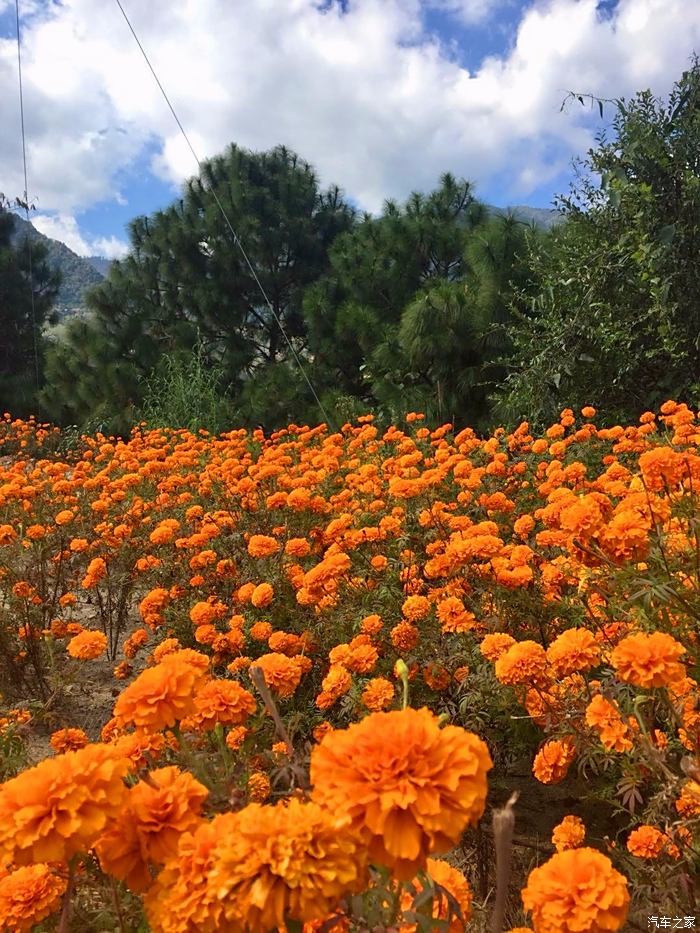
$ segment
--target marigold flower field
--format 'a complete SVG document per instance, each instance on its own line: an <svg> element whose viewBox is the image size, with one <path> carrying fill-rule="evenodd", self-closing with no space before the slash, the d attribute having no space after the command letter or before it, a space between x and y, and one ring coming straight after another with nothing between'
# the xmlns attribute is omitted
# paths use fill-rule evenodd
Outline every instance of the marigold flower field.
<svg viewBox="0 0 700 933"><path fill-rule="evenodd" d="M269 435L239 430L216 436L137 428L128 441L99 435L75 439L47 426L5 418L0 429L0 922L2 930L238 931L450 931L493 929L488 916L498 902L500 930L570 933L646 929L650 913L700 920L700 704L698 642L700 615L700 424L687 406L670 401L635 425L600 427L594 409L568 410L540 437L525 425L484 438L444 425L431 431L420 414L409 413L404 426L380 431L369 415L339 429L293 425ZM509 798L515 764L524 759L530 775L519 784L509 881L492 870L491 814ZM554 796L555 784L573 788L569 797L553 796L548 837L523 840L518 831L529 787ZM110 704L102 710L91 692L108 675Z"/></svg>

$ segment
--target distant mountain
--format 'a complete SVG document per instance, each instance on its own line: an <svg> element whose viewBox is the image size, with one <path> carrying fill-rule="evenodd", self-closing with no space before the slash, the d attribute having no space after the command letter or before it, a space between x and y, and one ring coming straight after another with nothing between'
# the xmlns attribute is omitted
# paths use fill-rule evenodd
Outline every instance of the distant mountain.
<svg viewBox="0 0 700 933"><path fill-rule="evenodd" d="M503 208L487 205L487 208L492 212L501 215L511 213L524 222L531 223L544 230L549 230L564 220L563 216L560 212L553 209L531 207L522 205Z"/></svg>
<svg viewBox="0 0 700 933"><path fill-rule="evenodd" d="M92 266L101 276L106 277L113 260L97 256L88 256L90 257L85 257L86 261L92 265Z"/></svg>
<svg viewBox="0 0 700 933"><path fill-rule="evenodd" d="M62 277L62 281L54 307L60 318L85 308L84 294L87 290L103 281L105 275L96 264L104 263L109 265L109 261L98 257L82 258L61 242L46 236L35 229L30 223L15 214L15 229L13 237L15 241L21 239L29 233L32 239L41 242L47 249L47 261L51 266L60 270Z"/></svg>

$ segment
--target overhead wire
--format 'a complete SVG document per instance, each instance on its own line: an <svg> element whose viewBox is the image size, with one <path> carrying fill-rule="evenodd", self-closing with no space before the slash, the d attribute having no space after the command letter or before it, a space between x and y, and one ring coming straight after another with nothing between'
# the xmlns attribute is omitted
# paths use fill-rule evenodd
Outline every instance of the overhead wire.
<svg viewBox="0 0 700 933"><path fill-rule="evenodd" d="M28 188L28 177L26 147L22 69L19 0L15 0L16 16L16 28L18 71L21 134L22 146L24 189L24 205L27 223L30 224ZM27 232L26 241L28 252L28 265L30 292L35 382L38 391L40 382L40 377L38 343L34 289L31 227Z"/></svg>
<svg viewBox="0 0 700 933"><path fill-rule="evenodd" d="M331 427L332 423L280 318L275 310L259 277L212 183L209 189L230 233L266 304L285 340L299 370L308 386L325 422ZM125 10L121 0L114 0L118 7L150 71L187 145L197 165L199 171L202 163L157 74Z"/></svg>

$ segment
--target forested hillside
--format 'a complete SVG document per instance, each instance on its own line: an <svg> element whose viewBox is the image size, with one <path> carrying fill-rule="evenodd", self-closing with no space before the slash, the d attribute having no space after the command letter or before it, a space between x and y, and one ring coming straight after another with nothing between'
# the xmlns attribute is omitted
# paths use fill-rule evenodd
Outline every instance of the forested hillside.
<svg viewBox="0 0 700 933"><path fill-rule="evenodd" d="M69 322L49 344L37 338L40 389L31 405L56 421L125 432L139 418L189 426L203 418L210 429L236 423L273 429L297 419L339 421L368 409L391 421L408 409L425 411L431 418L485 430L497 421L547 423L566 405L595 404L612 419L631 418L672 395L697 401L700 368L698 243L700 120L700 71L696 62L663 100L642 91L629 101L606 102L612 127L581 161L574 186L548 211L519 208L502 212L483 204L470 181L443 174L431 191L414 193L403 203L388 201L379 215L360 214L337 186L321 189L314 167L284 146L256 154L234 145L206 162L169 207L131 221L129 255L111 264L105 279L86 261L75 258L71 300L85 299L90 314ZM49 267L57 246L49 244Z"/></svg>

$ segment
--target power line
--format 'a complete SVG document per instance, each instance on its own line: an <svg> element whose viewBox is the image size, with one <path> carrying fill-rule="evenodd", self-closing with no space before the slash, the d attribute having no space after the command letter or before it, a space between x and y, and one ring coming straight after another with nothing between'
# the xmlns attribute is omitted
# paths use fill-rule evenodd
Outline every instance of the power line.
<svg viewBox="0 0 700 933"><path fill-rule="evenodd" d="M16 14L16 29L19 87L20 114L22 145L24 184L24 204L27 223L30 224L29 215L28 182L25 128L22 75L21 42L19 6L19 0L15 0ZM28 253L29 277L31 304L32 328L35 377L36 387L38 391L40 380L37 332L33 276L33 264L31 234L28 229L26 238Z"/></svg>
<svg viewBox="0 0 700 933"><path fill-rule="evenodd" d="M235 244L238 248L264 300L279 328L303 377L307 384L326 423L331 427L331 421L318 395L315 390L295 349L258 276L256 271L219 198L212 183L209 189L228 228ZM176 123L197 165L198 172L201 168L201 162L141 42L138 37L130 20L120 0L115 0L118 7Z"/></svg>

